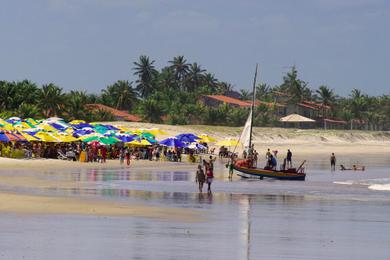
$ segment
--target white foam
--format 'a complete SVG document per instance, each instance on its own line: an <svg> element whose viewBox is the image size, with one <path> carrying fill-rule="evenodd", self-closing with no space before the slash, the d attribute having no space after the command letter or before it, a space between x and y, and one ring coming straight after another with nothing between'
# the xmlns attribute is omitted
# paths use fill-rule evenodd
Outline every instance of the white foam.
<svg viewBox="0 0 390 260"><path fill-rule="evenodd" d="M383 191L390 191L390 185L389 183L387 184L374 184L369 186L368 188L372 190Z"/></svg>
<svg viewBox="0 0 390 260"><path fill-rule="evenodd" d="M335 184L348 185L352 185L355 184L351 181L346 181L344 182L340 181L339 181L332 182Z"/></svg>

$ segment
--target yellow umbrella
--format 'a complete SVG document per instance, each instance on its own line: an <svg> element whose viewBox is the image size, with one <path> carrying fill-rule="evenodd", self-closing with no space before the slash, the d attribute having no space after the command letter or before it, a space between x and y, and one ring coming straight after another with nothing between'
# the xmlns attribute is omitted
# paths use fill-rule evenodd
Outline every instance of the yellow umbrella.
<svg viewBox="0 0 390 260"><path fill-rule="evenodd" d="M34 135L39 138L42 142L59 142L59 140L53 136L46 132L39 132Z"/></svg>
<svg viewBox="0 0 390 260"><path fill-rule="evenodd" d="M144 129L146 130L150 133L154 135L165 135L169 134L161 129L157 128L152 128L150 129Z"/></svg>
<svg viewBox="0 0 390 260"><path fill-rule="evenodd" d="M39 141L39 139L29 134L23 132L19 132L28 142L35 141Z"/></svg>
<svg viewBox="0 0 390 260"><path fill-rule="evenodd" d="M40 128L47 131L57 132L57 129L53 127L50 125L43 123L42 123L38 125L38 128Z"/></svg>
<svg viewBox="0 0 390 260"><path fill-rule="evenodd" d="M69 124L78 125L76 124L86 123L86 121L82 120L71 120L73 121L69 122Z"/></svg>
<svg viewBox="0 0 390 260"><path fill-rule="evenodd" d="M61 142L75 142L79 140L79 139L74 137L70 135L64 134L53 134L53 136L59 140Z"/></svg>
<svg viewBox="0 0 390 260"><path fill-rule="evenodd" d="M144 139L140 140L142 141L134 140L130 142L126 143L127 145L142 146L148 146L153 145L150 142Z"/></svg>
<svg viewBox="0 0 390 260"><path fill-rule="evenodd" d="M236 139L230 138L225 138L225 139L220 141L215 144L218 146L230 146L228 147L236 146L241 143Z"/></svg>
<svg viewBox="0 0 390 260"><path fill-rule="evenodd" d="M212 137L211 137L206 134L202 134L202 135L197 136L202 139L199 140L202 142L210 143L218 141L214 138Z"/></svg>

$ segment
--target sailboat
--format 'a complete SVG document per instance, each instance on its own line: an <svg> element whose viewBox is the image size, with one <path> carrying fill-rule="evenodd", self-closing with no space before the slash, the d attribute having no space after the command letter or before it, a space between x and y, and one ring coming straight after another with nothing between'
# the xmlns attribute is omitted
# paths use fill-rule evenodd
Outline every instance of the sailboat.
<svg viewBox="0 0 390 260"><path fill-rule="evenodd" d="M236 175L246 178L271 178L283 180L305 180L306 175L304 171L303 165L305 164L305 160L298 168L282 169L278 170L267 167L263 169L259 168L253 167L253 162L251 159L237 160L233 165L233 169L237 171ZM257 75L258 65L256 65L256 68L253 86L253 97L250 112L241 135L240 140L242 140L245 149L249 155L253 152L252 141L253 118L253 114L255 102L255 88Z"/></svg>

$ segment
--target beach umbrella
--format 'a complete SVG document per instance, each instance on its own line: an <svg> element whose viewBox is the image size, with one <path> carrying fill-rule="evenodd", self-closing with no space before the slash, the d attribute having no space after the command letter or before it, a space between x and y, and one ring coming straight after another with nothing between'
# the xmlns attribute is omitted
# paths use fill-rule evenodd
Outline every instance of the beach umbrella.
<svg viewBox="0 0 390 260"><path fill-rule="evenodd" d="M147 129L148 132L154 135L167 135L168 133L158 128L150 128L152 129Z"/></svg>
<svg viewBox="0 0 390 260"><path fill-rule="evenodd" d="M183 142L191 143L197 141L195 140L199 140L200 138L193 134L189 133L184 133L186 134L180 134L176 136L176 138Z"/></svg>
<svg viewBox="0 0 390 260"><path fill-rule="evenodd" d="M84 142L90 143L91 142L96 141L106 145L114 144L119 142L121 141L116 138L112 137L108 137L93 135L95 136L91 136L82 140Z"/></svg>
<svg viewBox="0 0 390 260"><path fill-rule="evenodd" d="M73 120L69 122L69 124L76 125L83 123L86 123L86 121L82 120Z"/></svg>
<svg viewBox="0 0 390 260"><path fill-rule="evenodd" d="M51 118L47 118L46 121L55 121L53 122L58 121L64 121L64 119L63 118L55 117L49 117Z"/></svg>
<svg viewBox="0 0 390 260"><path fill-rule="evenodd" d="M24 120L25 122L32 126L34 126L38 124L38 123L35 119L31 118L28 118Z"/></svg>
<svg viewBox="0 0 390 260"><path fill-rule="evenodd" d="M128 143L133 141L139 138L138 137L137 135L115 135L115 138L119 139L120 141L124 143Z"/></svg>
<svg viewBox="0 0 390 260"><path fill-rule="evenodd" d="M86 123L81 123L77 124L71 124L73 128L77 129L81 129L88 128L93 129L94 127L93 125Z"/></svg>
<svg viewBox="0 0 390 260"><path fill-rule="evenodd" d="M198 143L194 142L195 143L192 143L186 146L186 148L199 150L206 149L207 149L207 147Z"/></svg>
<svg viewBox="0 0 390 260"><path fill-rule="evenodd" d="M201 138L197 141L201 142L210 143L218 141L215 138L211 137L206 134L201 134L203 135L199 135L199 138Z"/></svg>
<svg viewBox="0 0 390 260"><path fill-rule="evenodd" d="M217 146L230 146L228 147L236 146L241 143L236 139L230 138L226 138L216 143Z"/></svg>
<svg viewBox="0 0 390 260"><path fill-rule="evenodd" d="M127 143L127 145L142 146L149 146L153 144L148 141L144 139L140 139L142 140L134 140L130 142Z"/></svg>
<svg viewBox="0 0 390 260"><path fill-rule="evenodd" d="M37 137L41 140L39 141L46 142L59 142L59 140L47 132L39 131L41 132L37 132L34 136L35 137Z"/></svg>
<svg viewBox="0 0 390 260"><path fill-rule="evenodd" d="M39 141L39 138L38 138L27 133L20 131L22 132L18 132L29 142L34 141Z"/></svg>
<svg viewBox="0 0 390 260"><path fill-rule="evenodd" d="M176 138L174 138L170 137L172 138L168 138L159 142L159 144L170 147L176 147L180 148L185 147L185 144L181 141Z"/></svg>
<svg viewBox="0 0 390 260"><path fill-rule="evenodd" d="M12 132L0 132L0 141L3 142L13 142L22 141L26 141L26 140L23 136L11 133Z"/></svg>

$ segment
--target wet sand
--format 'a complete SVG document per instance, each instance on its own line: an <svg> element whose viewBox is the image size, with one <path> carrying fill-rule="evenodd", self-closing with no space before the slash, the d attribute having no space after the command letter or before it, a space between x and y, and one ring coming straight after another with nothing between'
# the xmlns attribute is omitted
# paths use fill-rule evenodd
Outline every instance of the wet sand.
<svg viewBox="0 0 390 260"><path fill-rule="evenodd" d="M194 165L185 163L136 162L129 168L119 166L117 161L106 165L59 162L61 167L46 166L40 161L31 162L35 167L6 167L0 170L0 228L2 232L0 239L0 259L206 259L390 259L390 227L390 191L371 190L364 183L369 179L390 181L390 157L381 152L369 154L344 152L338 156L338 163L350 164L357 163L367 165L367 172L333 172L329 171L328 152L311 156L297 149L292 151L297 164L303 159L308 159L307 169L308 174L306 182L292 182L269 180L244 180L235 176L231 183L227 178L227 172L223 161L217 161L212 196L198 193L194 179Z"/></svg>

